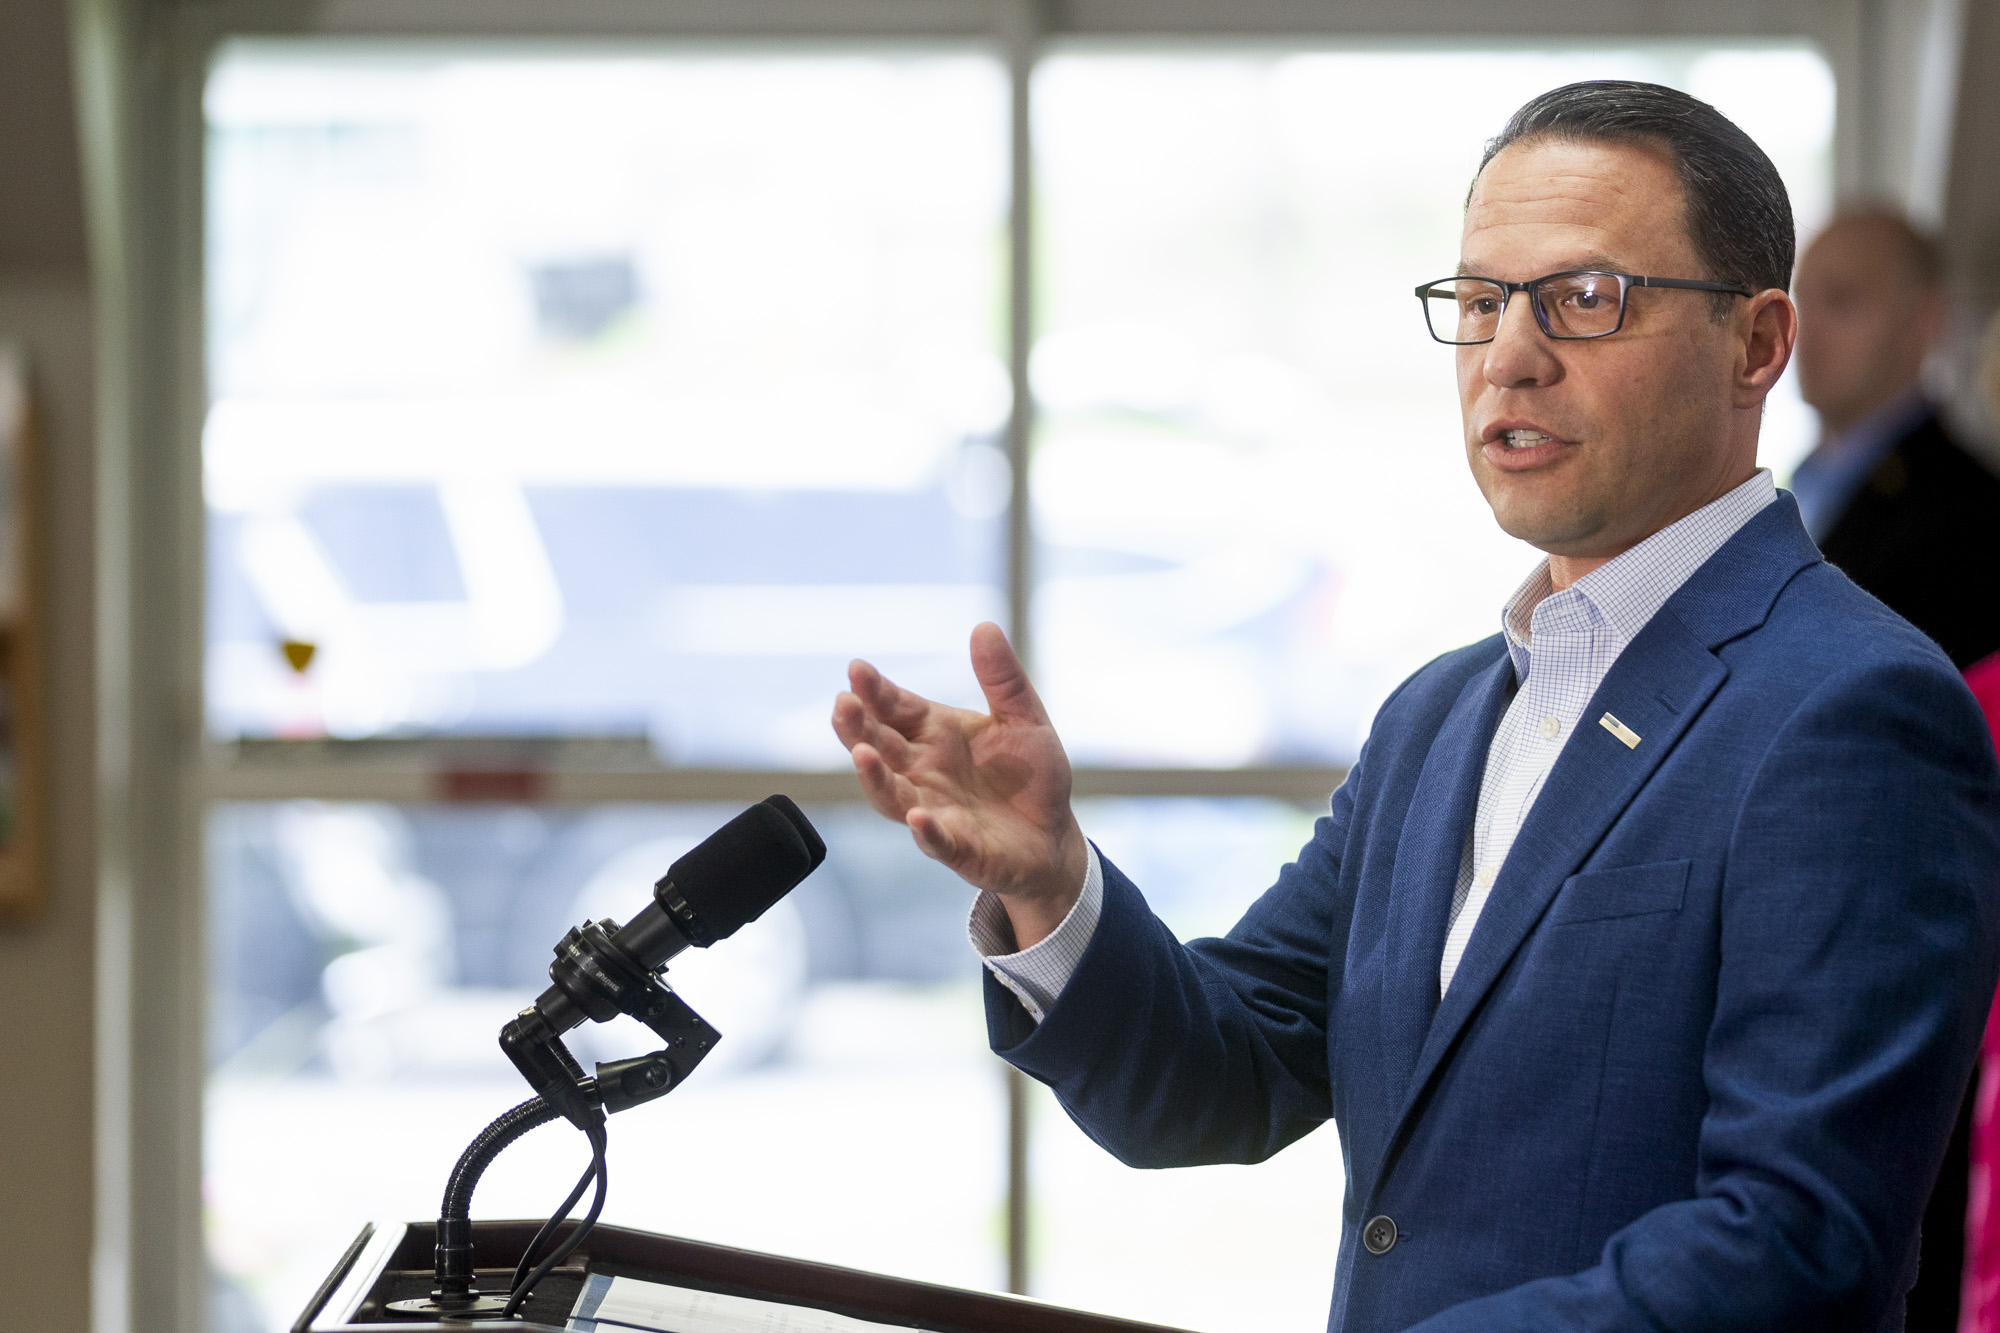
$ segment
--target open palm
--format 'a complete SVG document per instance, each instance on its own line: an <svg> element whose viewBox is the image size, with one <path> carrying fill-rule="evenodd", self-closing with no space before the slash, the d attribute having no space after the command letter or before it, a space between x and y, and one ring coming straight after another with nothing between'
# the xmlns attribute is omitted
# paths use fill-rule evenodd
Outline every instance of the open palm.
<svg viewBox="0 0 2000 1333"><path fill-rule="evenodd" d="M837 696L833 716L834 730L848 748L865 793L877 811L908 826L919 848L975 886L1002 896L1022 948L1051 931L1074 901L1086 871L1085 843L1070 806L1071 774L1066 754L1021 664L998 627L987 622L973 630L970 657L990 712L982 713L936 703L895 685L864 661L850 664L850 690Z"/></svg>

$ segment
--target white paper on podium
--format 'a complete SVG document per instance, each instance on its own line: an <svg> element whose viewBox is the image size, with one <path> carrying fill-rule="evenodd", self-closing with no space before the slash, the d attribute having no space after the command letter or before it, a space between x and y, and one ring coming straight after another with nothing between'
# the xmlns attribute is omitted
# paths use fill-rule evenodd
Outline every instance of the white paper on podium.
<svg viewBox="0 0 2000 1333"><path fill-rule="evenodd" d="M588 1277L567 1325L571 1333L615 1333L629 1329L655 1333L923 1333L905 1326L880 1324L811 1308L708 1292L629 1278L596 1274Z"/></svg>

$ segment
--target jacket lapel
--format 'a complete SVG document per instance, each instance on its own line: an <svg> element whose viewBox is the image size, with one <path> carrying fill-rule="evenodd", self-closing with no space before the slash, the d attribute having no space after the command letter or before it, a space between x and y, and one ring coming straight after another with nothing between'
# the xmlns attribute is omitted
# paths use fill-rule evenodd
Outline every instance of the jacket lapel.
<svg viewBox="0 0 2000 1333"><path fill-rule="evenodd" d="M1420 772L1400 836L1391 884L1387 931L1387 975L1383 1008L1386 1087L1400 1097L1415 1066L1438 1001L1438 970L1467 833L1472 824L1489 745L1515 685L1513 661L1503 645L1497 661L1468 680L1434 740Z"/></svg>
<svg viewBox="0 0 2000 1333"><path fill-rule="evenodd" d="M1726 667L1669 612L1661 611L1622 654L1589 703L1505 859L1451 984L1425 1037L1411 1085L1412 1098L1437 1067L1561 887L1621 815L1728 674ZM1639 739L1630 747L1599 722L1608 713Z"/></svg>
<svg viewBox="0 0 2000 1333"><path fill-rule="evenodd" d="M1820 561L1788 493L1750 521L1675 593L1620 656L1594 695L1509 851L1452 982L1424 1036L1389 1143L1392 1156L1427 1085L1562 885L1620 817L1729 674L1713 649L1762 625L1783 587L1804 568ZM1444 927L1420 959L1396 955L1396 925L1392 915L1390 948L1397 965L1418 969L1434 995ZM1629 746L1599 721L1608 713L1639 741ZM1476 738L1482 760L1495 725L1490 719ZM1461 840L1472 816L1468 806L1455 830ZM1473 800L1483 764L1473 769Z"/></svg>

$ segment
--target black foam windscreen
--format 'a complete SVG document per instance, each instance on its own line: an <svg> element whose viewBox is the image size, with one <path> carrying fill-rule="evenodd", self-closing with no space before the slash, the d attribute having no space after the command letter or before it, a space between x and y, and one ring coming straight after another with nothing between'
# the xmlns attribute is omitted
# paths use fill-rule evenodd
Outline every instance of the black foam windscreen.
<svg viewBox="0 0 2000 1333"><path fill-rule="evenodd" d="M825 844L803 812L791 798L782 794L772 794L761 803L778 811L791 823L807 850L811 863L807 873L823 862L826 852Z"/></svg>
<svg viewBox="0 0 2000 1333"><path fill-rule="evenodd" d="M700 932L710 940L721 940L758 917L820 865L826 855L824 842L794 802L782 795L774 795L742 812L671 865L661 884L671 884L698 919Z"/></svg>

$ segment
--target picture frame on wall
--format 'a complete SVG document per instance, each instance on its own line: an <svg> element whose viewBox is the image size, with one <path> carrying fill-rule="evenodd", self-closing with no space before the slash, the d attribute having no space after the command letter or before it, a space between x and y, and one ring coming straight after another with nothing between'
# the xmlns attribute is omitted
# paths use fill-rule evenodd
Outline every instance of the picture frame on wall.
<svg viewBox="0 0 2000 1333"><path fill-rule="evenodd" d="M35 918L45 905L44 844L45 767L42 664L43 612L40 585L39 433L28 363L20 350L0 345L0 920L13 921Z"/></svg>

